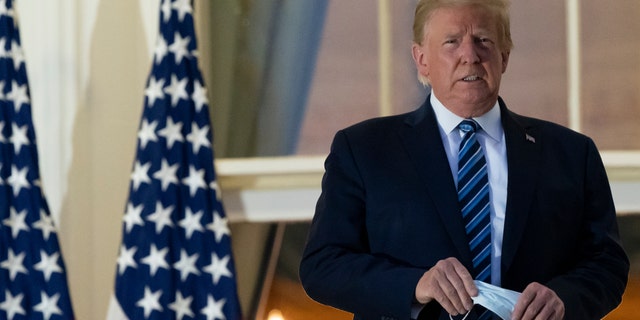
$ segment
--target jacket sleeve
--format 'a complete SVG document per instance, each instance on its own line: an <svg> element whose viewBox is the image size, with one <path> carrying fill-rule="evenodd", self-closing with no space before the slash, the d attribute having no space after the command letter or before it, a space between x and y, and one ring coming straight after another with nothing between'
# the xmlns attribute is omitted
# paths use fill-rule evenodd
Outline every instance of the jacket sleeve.
<svg viewBox="0 0 640 320"><path fill-rule="evenodd" d="M552 289L558 294L565 304L565 318L569 320L578 319L600 319L620 304L626 285L629 268L629 261L619 241L615 209L605 169L594 143L589 139L587 143L586 166L584 192L584 202L585 218L583 224L583 233L586 239L580 249L580 258L576 267L565 274L556 277L547 284Z"/></svg>
<svg viewBox="0 0 640 320"><path fill-rule="evenodd" d="M409 319L411 308L415 294L415 286L425 270L406 265L387 256L373 254L370 249L367 228L367 217L366 188L346 133L342 131L337 133L332 145L331 151L325 163L325 173L322 183L322 192L318 202L300 267L300 279L308 295L316 301L356 314L358 319Z"/></svg>

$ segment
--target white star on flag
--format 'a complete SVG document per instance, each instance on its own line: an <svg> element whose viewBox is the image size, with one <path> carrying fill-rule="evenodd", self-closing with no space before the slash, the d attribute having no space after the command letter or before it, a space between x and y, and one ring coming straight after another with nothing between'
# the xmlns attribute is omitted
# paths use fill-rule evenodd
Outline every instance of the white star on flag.
<svg viewBox="0 0 640 320"><path fill-rule="evenodd" d="M32 224L33 228L41 230L44 240L48 240L51 234L56 231L56 229L53 223L53 219L48 215L46 213L44 210L40 210L40 219Z"/></svg>
<svg viewBox="0 0 640 320"><path fill-rule="evenodd" d="M171 95L171 105L175 107L181 99L184 100L188 99L188 95L186 91L186 88L188 80L189 79L185 78L178 80L177 76L174 73L171 77L171 81L169 86L164 88L164 93Z"/></svg>
<svg viewBox="0 0 640 320"><path fill-rule="evenodd" d="M163 79L156 80L155 77L152 77L149 82L148 86L145 90L145 95L148 100L147 105L152 108L156 100L163 99L164 95L163 90L162 90L164 86L165 80Z"/></svg>
<svg viewBox="0 0 640 320"><path fill-rule="evenodd" d="M161 181L161 185L162 191L166 191L170 184L178 184L177 171L179 166L178 164L170 165L169 164L166 159L162 159L161 164L161 169L154 173L153 177Z"/></svg>
<svg viewBox="0 0 640 320"><path fill-rule="evenodd" d="M161 63L164 58L168 53L168 46L166 41L163 36L159 36L158 39L156 46L154 49L155 57L155 63L157 64ZM152 104L148 106L150 107L154 104Z"/></svg>
<svg viewBox="0 0 640 320"><path fill-rule="evenodd" d="M151 180L148 175L148 172L151 166L151 163L148 163L142 164L136 161L134 171L131 176L131 178L133 182L133 186L134 190L137 190L142 183L147 183L147 184L151 182Z"/></svg>
<svg viewBox="0 0 640 320"><path fill-rule="evenodd" d="M224 306L226 302L226 299L216 300L209 294L207 297L207 303L206 307L201 310L201 313L205 315L208 320L215 320L217 319L226 320L226 318L222 311Z"/></svg>
<svg viewBox="0 0 640 320"><path fill-rule="evenodd" d="M187 47L190 41L190 37L182 37L177 31L174 36L174 41L169 47L169 51L175 55L176 64L179 64L185 56L189 54Z"/></svg>
<svg viewBox="0 0 640 320"><path fill-rule="evenodd" d="M28 270L25 267L23 263L25 257L25 253L23 252L17 255L16 256L12 249L8 249L8 256L7 260L0 262L0 267L9 270L9 277L11 281L15 281L17 276L19 273L28 274Z"/></svg>
<svg viewBox="0 0 640 320"><path fill-rule="evenodd" d="M29 168L25 166L21 169L19 171L15 165L11 168L11 176L7 179L7 183L12 186L14 196L18 196L22 188L29 188L30 186L27 177L28 172Z"/></svg>
<svg viewBox="0 0 640 320"><path fill-rule="evenodd" d="M23 105L27 105L30 101L27 92L27 84L22 85L18 85L16 81L12 81L12 89L6 95L6 99L13 102L16 113L19 112Z"/></svg>
<svg viewBox="0 0 640 320"><path fill-rule="evenodd" d="M221 259L214 252L211 256L211 264L205 267L204 269L207 273L211 274L213 283L217 284L223 276L228 277L232 277L232 274L228 267L230 256L226 256Z"/></svg>
<svg viewBox="0 0 640 320"><path fill-rule="evenodd" d="M12 58L15 70L18 70L25 60L24 54L21 47L16 41L12 41L12 44L11 49L8 53L8 56ZM25 98L26 96L26 84L25 86Z"/></svg>
<svg viewBox="0 0 640 320"><path fill-rule="evenodd" d="M3 224L11 228L11 234L14 239L18 237L20 231L29 231L29 227L25 221L27 212L26 209L20 212L16 212L15 208L11 207L10 210L10 217L4 220Z"/></svg>
<svg viewBox="0 0 640 320"><path fill-rule="evenodd" d="M159 135L165 138L167 142L167 146L170 150L172 148L175 142L183 142L184 140L182 133L181 134L182 128L182 123L178 122L176 123L170 118L167 119L166 127L158 131L158 135Z"/></svg>
<svg viewBox="0 0 640 320"><path fill-rule="evenodd" d="M144 315L145 319L148 318L153 311L162 311L163 309L159 302L160 297L163 291L159 290L152 293L149 287L145 287L144 295L143 299L139 300L136 305L144 309Z"/></svg>
<svg viewBox="0 0 640 320"><path fill-rule="evenodd" d="M27 315L22 305L22 301L24 297L23 293L13 296L9 290L5 290L5 300L0 303L0 310L3 310L7 315L8 319L13 319L16 314L23 315Z"/></svg>
<svg viewBox="0 0 640 320"><path fill-rule="evenodd" d="M210 183L210 189L214 190L217 199L220 200L222 199L222 196L221 189L217 181L214 181Z"/></svg>
<svg viewBox="0 0 640 320"><path fill-rule="evenodd" d="M200 221L203 215L203 211L200 211L193 213L190 208L186 208L185 215L184 219L180 220L179 225L184 228L187 239L190 239L193 233L196 231L202 232L204 229Z"/></svg>
<svg viewBox="0 0 640 320"><path fill-rule="evenodd" d="M9 137L10 142L14 145L15 154L19 154L23 146L29 145L29 140L27 136L27 131L28 127L26 125L19 127L14 123L12 126L12 134L10 138Z"/></svg>
<svg viewBox="0 0 640 320"><path fill-rule="evenodd" d="M171 0L163 0L161 6L161 10L163 22L168 22L171 17L172 8L171 1Z"/></svg>
<svg viewBox="0 0 640 320"><path fill-rule="evenodd" d="M127 233L130 233L135 225L143 226L144 222L141 217L141 213L143 209L142 205L137 206L133 206L130 202L127 206L127 211L123 219L125 223Z"/></svg>
<svg viewBox="0 0 640 320"><path fill-rule="evenodd" d="M192 15L192 6L190 2L190 0L178 0L174 2L173 3L171 7L176 10L178 11L178 16L180 21L183 21L187 13Z"/></svg>
<svg viewBox="0 0 640 320"><path fill-rule="evenodd" d="M50 297L45 292L41 292L41 302L35 306L34 305L34 310L43 314L44 320L49 320L53 314L58 315L62 315L62 310L58 306L58 301L60 297L60 294L55 294Z"/></svg>
<svg viewBox="0 0 640 320"><path fill-rule="evenodd" d="M146 119L143 122L141 129L139 130L138 137L140 140L140 144L143 149L146 147L147 143L152 142L157 142L158 138L155 132L156 128L158 124L157 121L151 122L153 123L148 123Z"/></svg>
<svg viewBox="0 0 640 320"><path fill-rule="evenodd" d="M149 255L140 261L145 264L149 265L150 271L151 276L154 276L159 268L170 269L169 265L166 261L166 256L168 252L168 248L164 248L160 250L157 249L155 244L151 244L151 249Z"/></svg>
<svg viewBox="0 0 640 320"><path fill-rule="evenodd" d="M209 126L205 126L201 128L198 127L196 123L192 123L192 128L191 132L187 136L187 141L193 145L194 152L197 154L201 147L210 147L211 145L207 137L209 132Z"/></svg>
<svg viewBox="0 0 640 320"><path fill-rule="evenodd" d="M174 206L163 207L160 201L156 201L156 211L148 216L147 220L155 223L156 227L155 229L157 234L160 234L162 230L165 226L173 227L173 223L171 220L171 215L173 211Z"/></svg>
<svg viewBox="0 0 640 320"><path fill-rule="evenodd" d="M174 268L180 271L180 279L184 282L190 274L200 275L200 272L196 266L196 263L200 255L196 253L190 256L187 253L183 248L180 253L180 260L174 264Z"/></svg>
<svg viewBox="0 0 640 320"><path fill-rule="evenodd" d="M205 189L206 185L204 181L204 173L205 175L204 169L196 170L193 166L189 166L189 176L182 180L185 185L189 186L189 192L192 198L195 196L199 188Z"/></svg>
<svg viewBox="0 0 640 320"><path fill-rule="evenodd" d="M197 80L194 84L194 91L192 95L192 98L194 102L195 106L197 112L200 112L203 107L208 104L207 91L202 84L198 81Z"/></svg>
<svg viewBox="0 0 640 320"><path fill-rule="evenodd" d="M60 254L56 252L49 256L45 251L41 250L40 253L41 257L40 262L34 265L34 269L41 271L44 275L45 279L47 282L50 280L51 276L54 272L61 273L63 272L62 268L58 265L58 261Z"/></svg>
<svg viewBox="0 0 640 320"><path fill-rule="evenodd" d="M184 298L180 292L177 292L175 301L169 305L169 308L175 312L177 320L182 320L185 316L194 317L194 312L189 308L193 300L191 296Z"/></svg>
<svg viewBox="0 0 640 320"><path fill-rule="evenodd" d="M216 242L221 242L222 238L226 235L230 235L230 230L228 224L227 218L223 218L217 213L219 212L214 212L213 222L207 225L207 229L213 231L215 235Z"/></svg>
<svg viewBox="0 0 640 320"><path fill-rule="evenodd" d="M127 249L123 244L120 249L120 253L117 259L118 270L118 274L123 274L128 267L137 268L137 264L134 258L137 249L138 248L134 247Z"/></svg>

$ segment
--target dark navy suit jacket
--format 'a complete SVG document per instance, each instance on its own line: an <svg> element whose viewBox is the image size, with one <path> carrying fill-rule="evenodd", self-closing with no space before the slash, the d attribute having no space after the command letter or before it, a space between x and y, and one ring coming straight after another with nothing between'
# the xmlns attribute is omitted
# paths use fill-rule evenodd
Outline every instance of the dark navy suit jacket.
<svg viewBox="0 0 640 320"><path fill-rule="evenodd" d="M309 296L320 302L354 313L354 319L409 319L417 282L425 271L442 259L456 256L468 269L472 265L454 183L433 110L428 100L417 110L406 114L368 120L338 132L326 161L322 189L300 267L300 279ZM629 262L619 243L614 204L603 164L593 141L585 136L550 122L524 117L509 111L500 98L501 117L505 134L508 166L508 189L501 269L502 287L522 292L530 282L539 282L553 289L566 305L566 319L599 319L619 304L626 285ZM420 319L448 319L447 313L433 301L423 310Z"/></svg>

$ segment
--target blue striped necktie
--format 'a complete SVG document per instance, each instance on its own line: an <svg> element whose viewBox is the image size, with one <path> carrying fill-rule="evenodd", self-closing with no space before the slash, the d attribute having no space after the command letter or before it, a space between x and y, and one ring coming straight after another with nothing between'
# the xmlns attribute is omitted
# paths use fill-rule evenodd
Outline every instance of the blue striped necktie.
<svg viewBox="0 0 640 320"><path fill-rule="evenodd" d="M459 150L458 161L458 196L463 220L473 260L472 276L477 280L491 283L491 236L490 213L490 195L486 161L481 147L476 137L476 132L480 127L474 120L466 119L459 124L459 128L464 134ZM490 319L492 313L486 310L478 319Z"/></svg>

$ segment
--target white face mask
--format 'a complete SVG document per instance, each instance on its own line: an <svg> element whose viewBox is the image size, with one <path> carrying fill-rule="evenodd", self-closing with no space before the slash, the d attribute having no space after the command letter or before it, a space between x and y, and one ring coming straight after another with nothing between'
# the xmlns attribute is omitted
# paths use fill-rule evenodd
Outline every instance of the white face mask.
<svg viewBox="0 0 640 320"><path fill-rule="evenodd" d="M504 320L508 320L510 319L516 303L520 295L518 292L502 288L480 281L475 280L475 283L478 289L479 293L476 297L472 297L473 302L484 307L497 315Z"/></svg>
<svg viewBox="0 0 640 320"><path fill-rule="evenodd" d="M475 283L479 291L478 296L472 297L474 304L478 304L498 315L502 319L507 320L511 319L511 315L514 309L516 303L520 295L518 292L506 289L479 281L476 280Z"/></svg>

